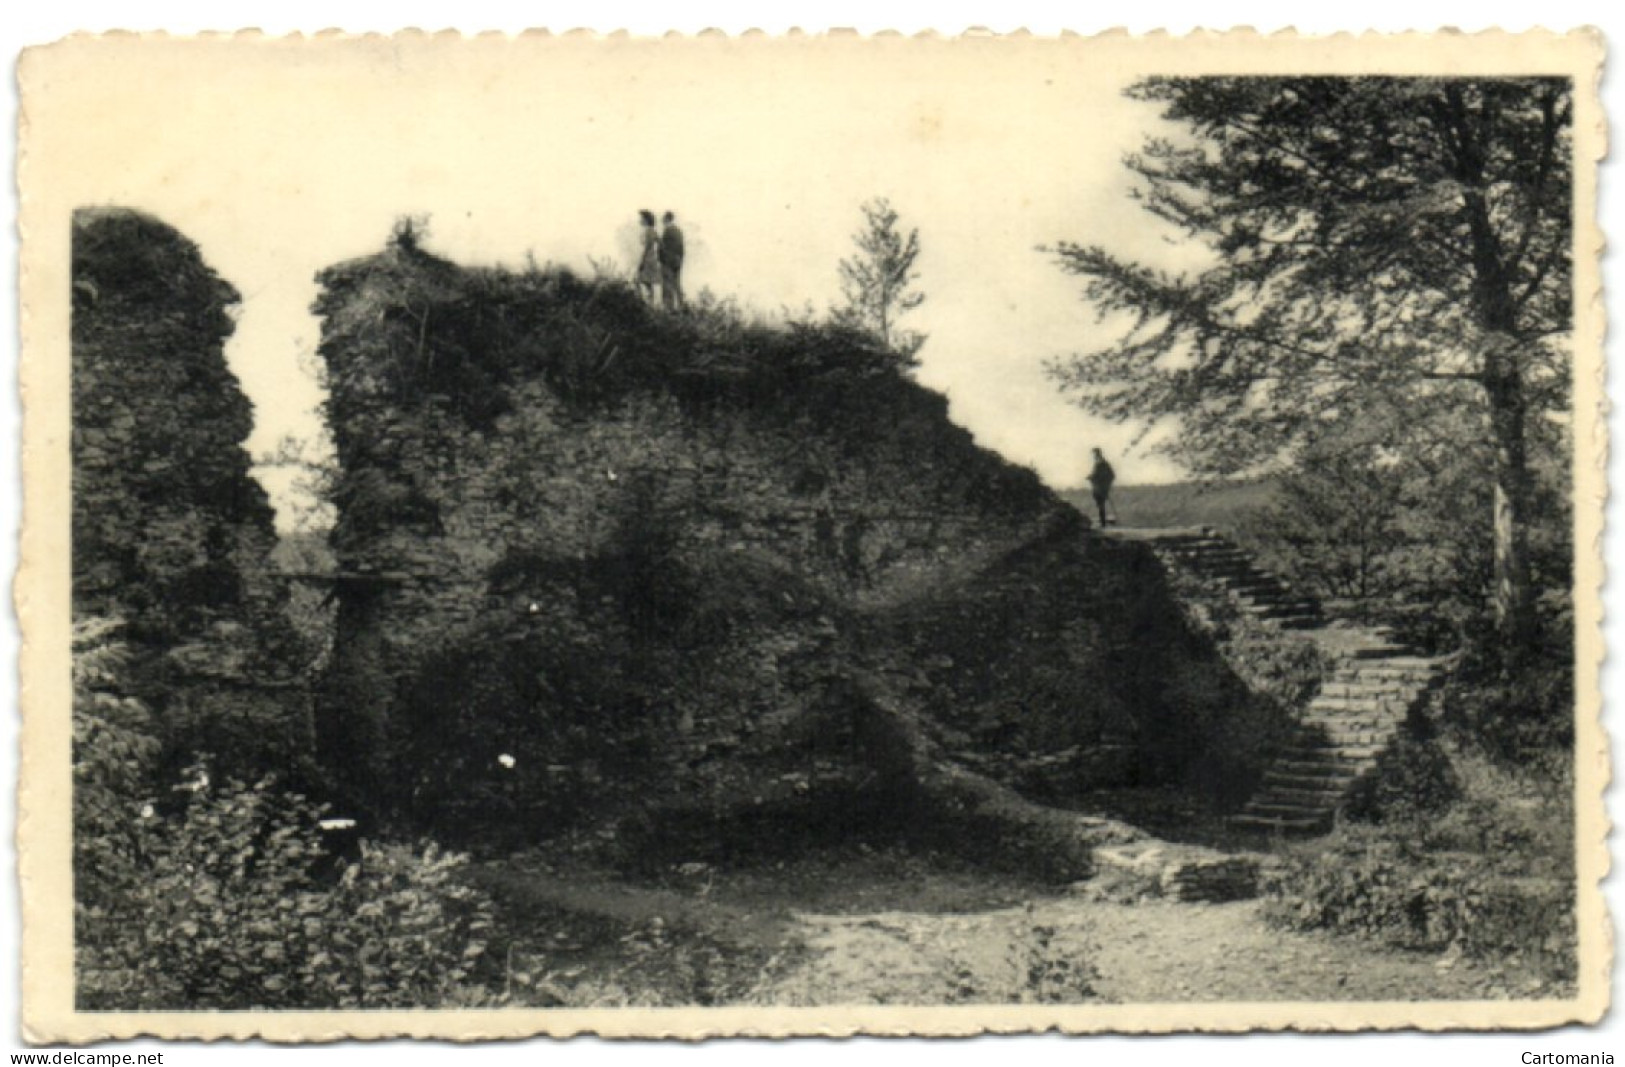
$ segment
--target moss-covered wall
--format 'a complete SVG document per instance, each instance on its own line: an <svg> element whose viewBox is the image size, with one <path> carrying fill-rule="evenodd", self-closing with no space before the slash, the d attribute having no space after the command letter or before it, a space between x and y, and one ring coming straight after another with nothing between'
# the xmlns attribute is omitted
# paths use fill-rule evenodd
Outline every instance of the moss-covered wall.
<svg viewBox="0 0 1625 1067"><path fill-rule="evenodd" d="M296 694L267 695L291 675L290 636L280 609L286 592L268 576L267 557L275 543L272 509L250 470L246 441L253 413L222 353L239 295L206 264L192 241L156 218L125 208L79 210L72 219L72 321L73 594L75 617L106 616L124 621L122 639L132 651L131 682L160 712L175 759L204 748L246 772L273 764L285 766L312 741L288 706L300 704Z"/></svg>
<svg viewBox="0 0 1625 1067"><path fill-rule="evenodd" d="M463 269L428 255L408 241L323 273L318 307L339 468L333 543L341 571L338 646L320 724L323 747L359 806L443 829L516 822L562 823L580 812L798 804L885 786L887 755L873 751L847 683L859 671L896 696L945 753L1070 746L1076 788L1122 780L1167 763L1139 758L1137 714L1158 725L1169 716L1156 694L1190 681L1192 650L1163 588L1082 550L1083 521L1025 471L982 449L947 419L946 400L906 378L892 357L855 332L824 326L757 326L719 310L675 317L647 309L627 287L553 273ZM1054 556L1067 579L1049 584L1031 552L1018 583L997 577L1032 544L1075 546ZM919 651L932 643L921 625L969 634L946 668ZM994 631L955 625L968 612L1008 624ZM1133 663L1109 664L1140 640Z"/></svg>

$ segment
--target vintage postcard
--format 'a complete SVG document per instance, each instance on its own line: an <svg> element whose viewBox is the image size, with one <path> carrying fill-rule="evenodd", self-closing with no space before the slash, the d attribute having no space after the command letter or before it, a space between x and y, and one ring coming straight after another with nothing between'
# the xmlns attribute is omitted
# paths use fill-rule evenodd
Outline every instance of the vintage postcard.
<svg viewBox="0 0 1625 1067"><path fill-rule="evenodd" d="M1321 37L704 35L78 36L20 59L26 516L17 597L25 640L20 824L26 1037L33 1039L642 1036L1543 1028L1602 1017L1613 950L1604 901L1608 756L1598 691L1604 432L1597 173L1605 148L1597 33Z"/></svg>

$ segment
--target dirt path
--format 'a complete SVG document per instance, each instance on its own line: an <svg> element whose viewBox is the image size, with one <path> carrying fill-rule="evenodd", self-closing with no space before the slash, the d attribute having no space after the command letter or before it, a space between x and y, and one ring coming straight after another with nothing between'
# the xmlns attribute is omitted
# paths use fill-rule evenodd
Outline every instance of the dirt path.
<svg viewBox="0 0 1625 1067"><path fill-rule="evenodd" d="M902 853L866 852L836 857L807 857L774 867L698 874L689 881L636 885L611 877L495 864L485 875L486 886L506 901L518 927L532 931L528 944L509 953L510 962L523 974L550 975L543 1004L750 1003L805 1006L822 1004L1137 1003L1192 1001L1483 999L1553 995L1519 978L1467 961L1407 953L1346 938L1285 932L1265 923L1259 901L1205 904L1105 899L1085 883L1071 895L1014 878L943 868Z"/></svg>
<svg viewBox="0 0 1625 1067"><path fill-rule="evenodd" d="M768 1000L794 1004L873 1003L884 1004L1101 1001L1123 1003L1188 1001L1473 999L1519 995L1497 975L1473 964L1368 947L1348 940L1281 932L1263 923L1257 902L1208 905L1148 901L1124 904L1065 898L1031 905L963 915L887 912L859 915L797 915L811 955L763 995Z"/></svg>
<svg viewBox="0 0 1625 1067"><path fill-rule="evenodd" d="M798 915L809 956L802 963L759 995L770 1001L794 1005L853 1003L916 1005L972 1003L1081 1002L1092 998L1088 924L1076 910L1017 908L963 915L887 912L862 915Z"/></svg>
<svg viewBox="0 0 1625 1067"><path fill-rule="evenodd" d="M1289 933L1267 925L1260 915L1261 901L1208 905L1146 901L1135 904L1099 903L1090 905L1100 997L1111 1002L1193 1001L1478 999L1516 995L1492 972L1472 963L1368 946L1347 938Z"/></svg>

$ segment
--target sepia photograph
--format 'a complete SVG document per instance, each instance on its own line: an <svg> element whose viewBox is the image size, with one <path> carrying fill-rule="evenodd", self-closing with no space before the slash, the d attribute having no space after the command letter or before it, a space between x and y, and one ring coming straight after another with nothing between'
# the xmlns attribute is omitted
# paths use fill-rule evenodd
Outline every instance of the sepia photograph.
<svg viewBox="0 0 1625 1067"><path fill-rule="evenodd" d="M25 1033L39 1042L131 1037L557 1036L1546 1027L1598 1020L1609 1001L1605 756L1598 684L1604 434L1597 182L1601 35L1536 32L1468 37L1173 37L79 36L25 52L20 71L25 457L22 853Z"/></svg>

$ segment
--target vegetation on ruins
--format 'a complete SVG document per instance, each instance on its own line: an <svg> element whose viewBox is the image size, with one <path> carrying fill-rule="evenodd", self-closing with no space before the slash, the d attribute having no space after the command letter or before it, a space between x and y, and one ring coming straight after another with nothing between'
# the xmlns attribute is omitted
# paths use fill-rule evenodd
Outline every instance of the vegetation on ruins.
<svg viewBox="0 0 1625 1067"><path fill-rule="evenodd" d="M895 352L905 366L917 365L917 353L927 339L924 334L899 327L899 319L925 302L925 293L912 288L919 275L914 267L921 248L918 230L911 228L905 235L899 227L899 215L886 198L877 198L862 204L863 226L853 237L856 253L838 264L844 303L834 311L834 320L869 331L887 349Z"/></svg>

